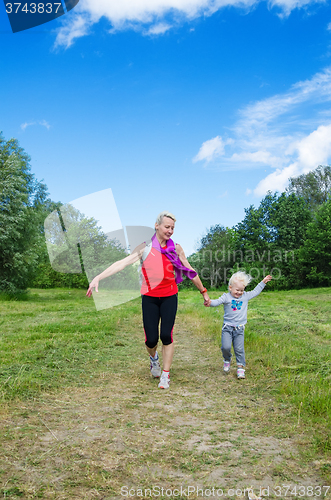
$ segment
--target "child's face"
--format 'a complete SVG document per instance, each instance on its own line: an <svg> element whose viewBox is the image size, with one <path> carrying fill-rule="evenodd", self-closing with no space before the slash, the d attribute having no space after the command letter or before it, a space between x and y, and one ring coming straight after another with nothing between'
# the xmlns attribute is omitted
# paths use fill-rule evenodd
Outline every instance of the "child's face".
<svg viewBox="0 0 331 500"><path fill-rule="evenodd" d="M243 283L239 281L235 282L234 281L232 285L229 285L229 290L232 296L237 299L241 297L242 296L245 289L245 287Z"/></svg>

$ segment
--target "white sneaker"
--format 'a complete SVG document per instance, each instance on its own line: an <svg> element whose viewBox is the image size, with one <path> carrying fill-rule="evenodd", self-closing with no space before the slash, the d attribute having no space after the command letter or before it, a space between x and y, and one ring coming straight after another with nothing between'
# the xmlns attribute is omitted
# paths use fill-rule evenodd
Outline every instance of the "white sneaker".
<svg viewBox="0 0 331 500"><path fill-rule="evenodd" d="M237 378L240 379L245 379L245 370L242 366L241 368L238 368L237 371Z"/></svg>
<svg viewBox="0 0 331 500"><path fill-rule="evenodd" d="M160 381L158 385L159 388L162 389L168 389L170 384L170 377L169 373L165 373L163 372L161 376Z"/></svg>
<svg viewBox="0 0 331 500"><path fill-rule="evenodd" d="M161 375L161 367L159 362L159 358L155 359L152 359L150 356L150 369L151 373L154 378L159 378Z"/></svg>
<svg viewBox="0 0 331 500"><path fill-rule="evenodd" d="M229 373L230 369L230 362L224 361L223 370L225 373Z"/></svg>

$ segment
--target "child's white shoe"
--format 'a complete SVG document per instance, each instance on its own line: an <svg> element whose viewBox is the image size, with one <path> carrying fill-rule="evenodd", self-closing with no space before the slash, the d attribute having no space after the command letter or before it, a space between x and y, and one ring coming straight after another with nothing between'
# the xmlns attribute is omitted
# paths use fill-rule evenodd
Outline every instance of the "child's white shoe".
<svg viewBox="0 0 331 500"><path fill-rule="evenodd" d="M223 370L225 373L229 373L230 369L230 362L224 361Z"/></svg>
<svg viewBox="0 0 331 500"><path fill-rule="evenodd" d="M237 369L237 378L240 379L245 379L245 369L242 367L241 367Z"/></svg>

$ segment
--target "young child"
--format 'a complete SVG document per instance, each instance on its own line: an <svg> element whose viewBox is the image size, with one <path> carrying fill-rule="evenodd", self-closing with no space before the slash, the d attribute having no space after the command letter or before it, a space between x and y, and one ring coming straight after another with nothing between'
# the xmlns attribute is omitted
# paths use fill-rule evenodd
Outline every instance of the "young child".
<svg viewBox="0 0 331 500"><path fill-rule="evenodd" d="M221 347L224 360L224 364L223 369L225 373L229 373L232 354L231 353L231 345L233 344L237 365L237 379L245 379L245 363L244 340L244 331L247 320L247 315L248 301L261 293L266 283L272 279L272 276L268 275L250 292L245 292L245 288L251 280L251 276L242 271L238 271L232 275L229 281L229 293L224 293L219 299L206 301L205 306L210 306L214 307L224 304L224 318L222 330L222 342Z"/></svg>

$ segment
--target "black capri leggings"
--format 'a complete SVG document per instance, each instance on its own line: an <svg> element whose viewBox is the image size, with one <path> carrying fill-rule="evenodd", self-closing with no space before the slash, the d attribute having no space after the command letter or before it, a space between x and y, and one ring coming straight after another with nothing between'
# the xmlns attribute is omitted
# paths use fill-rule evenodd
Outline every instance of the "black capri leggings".
<svg viewBox="0 0 331 500"><path fill-rule="evenodd" d="M153 297L145 295L142 295L142 306L143 322L145 334L145 343L148 348L153 348L157 345L159 338L159 323L161 318L160 338L163 344L168 345L173 342L173 338L172 334L177 310L178 298L177 294L164 297Z"/></svg>

